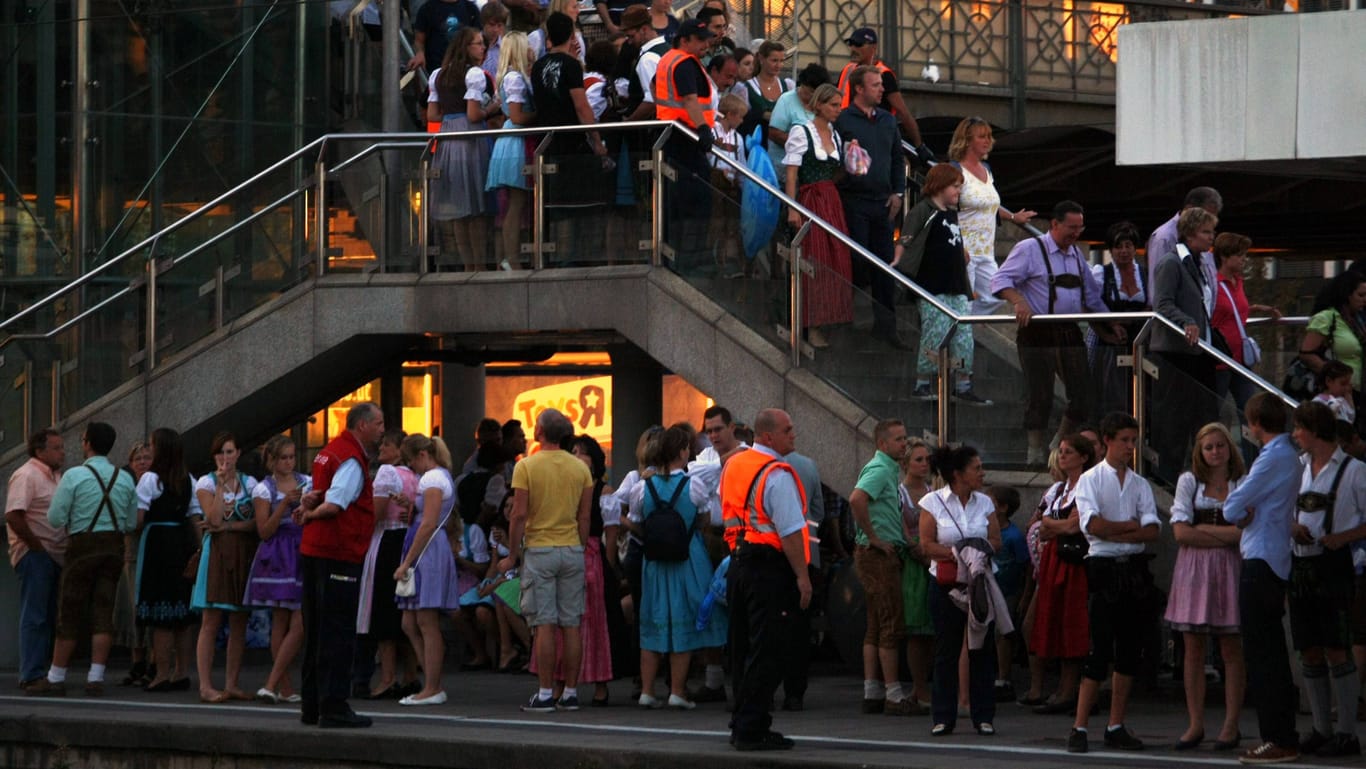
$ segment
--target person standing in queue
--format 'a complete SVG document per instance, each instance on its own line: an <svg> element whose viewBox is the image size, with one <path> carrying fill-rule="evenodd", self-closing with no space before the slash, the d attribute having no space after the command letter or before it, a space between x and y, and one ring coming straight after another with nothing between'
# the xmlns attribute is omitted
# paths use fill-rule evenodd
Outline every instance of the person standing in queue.
<svg viewBox="0 0 1366 769"><path fill-rule="evenodd" d="M711 209L708 181L710 177L707 156L713 141L717 96L699 58L707 49L713 34L699 19L682 22L674 41L675 46L660 57L651 87L657 120L678 121L697 134L696 140L676 130L671 132L665 150L678 172L678 178L668 189L670 196L667 206L669 227L667 240L677 253L676 269L685 274L704 264L712 264L712 259L706 258L707 245L705 236Z"/></svg>
<svg viewBox="0 0 1366 769"><path fill-rule="evenodd" d="M796 431L790 416L780 409L765 409L758 413L754 424L755 446L727 459L719 484L727 540L733 554L727 577L734 701L730 743L739 751L789 750L795 743L772 729L771 699L795 653L794 644L808 642L800 633L812 591L808 569L810 545L805 516L806 492L792 467L780 459L795 450Z"/></svg>
<svg viewBox="0 0 1366 769"><path fill-rule="evenodd" d="M301 722L326 728L363 728L371 725L371 718L354 713L348 704L362 569L374 527L373 499L368 452L375 450L385 429L383 412L372 401L352 405L346 416L346 429L324 447L314 459L312 490L301 499L300 522L304 528L300 549L304 588L302 603L305 639L302 678Z"/></svg>
<svg viewBox="0 0 1366 769"><path fill-rule="evenodd" d="M1300 753L1296 722L1296 695L1282 623L1286 602L1286 590L1291 571L1291 527L1296 510L1302 467L1296 451L1285 431L1288 417L1286 405L1278 396L1264 392L1253 395L1244 410L1250 437L1262 446L1245 480L1224 499L1223 517L1242 530L1239 546L1242 557L1239 585L1239 612L1247 671L1249 699L1257 711L1261 743L1239 756L1243 764L1283 763L1298 760Z"/></svg>

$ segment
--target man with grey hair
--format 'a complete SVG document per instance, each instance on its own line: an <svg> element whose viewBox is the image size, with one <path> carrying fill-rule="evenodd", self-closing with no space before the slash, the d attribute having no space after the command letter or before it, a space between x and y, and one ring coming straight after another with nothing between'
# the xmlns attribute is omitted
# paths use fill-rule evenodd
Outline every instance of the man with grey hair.
<svg viewBox="0 0 1366 769"><path fill-rule="evenodd" d="M534 433L541 450L517 463L512 474L513 508L509 521L509 554L498 566L504 572L521 564L521 612L534 631L539 691L521 709L526 712L574 711L580 709L576 690L583 652L579 623L584 610L585 576L584 546L588 538L593 480L586 465L561 447L562 442L573 435L573 423L556 409L546 409L537 416ZM564 687L557 697L554 691L558 632L563 636L563 654L558 666L563 675Z"/></svg>
<svg viewBox="0 0 1366 769"><path fill-rule="evenodd" d="M1191 189L1186 195L1181 210L1163 224L1153 231L1148 240L1145 253L1148 272L1146 286L1155 286L1157 263L1164 256L1175 251L1179 238L1177 227L1181 213L1192 208L1201 208L1216 216L1220 214L1223 204L1222 195L1212 187L1203 186ZM1203 267L1207 285L1218 286L1217 269L1214 263L1212 252L1206 250L1203 254Z"/></svg>
<svg viewBox="0 0 1366 769"><path fill-rule="evenodd" d="M328 728L363 728L371 725L371 718L357 714L347 705L356 641L356 623L362 567L374 528L373 497L369 469L369 452L375 451L385 430L384 414L376 404L364 401L348 410L345 430L328 443L313 460L312 489L302 499L298 520L304 525L300 549L304 591L302 609L305 636L301 697L301 722Z"/></svg>

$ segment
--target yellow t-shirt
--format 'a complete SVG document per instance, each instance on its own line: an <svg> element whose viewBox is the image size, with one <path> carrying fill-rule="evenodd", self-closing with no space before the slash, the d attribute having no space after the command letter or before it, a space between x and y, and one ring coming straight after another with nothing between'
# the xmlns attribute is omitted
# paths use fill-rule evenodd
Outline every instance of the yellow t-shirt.
<svg viewBox="0 0 1366 769"><path fill-rule="evenodd" d="M512 489L528 491L528 515L525 528L524 547L580 546L577 518L580 500L585 489L591 489L594 484L587 466L575 456L563 450L543 450L518 462L513 470Z"/></svg>

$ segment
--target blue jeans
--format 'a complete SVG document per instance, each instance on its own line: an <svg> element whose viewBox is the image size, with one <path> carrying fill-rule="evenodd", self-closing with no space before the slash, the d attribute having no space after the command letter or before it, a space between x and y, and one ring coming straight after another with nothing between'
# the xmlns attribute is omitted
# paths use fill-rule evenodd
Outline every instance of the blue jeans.
<svg viewBox="0 0 1366 769"><path fill-rule="evenodd" d="M26 682L45 676L53 646L59 580L61 568L48 553L30 551L15 566L20 588L20 610L19 625L20 647L20 682Z"/></svg>

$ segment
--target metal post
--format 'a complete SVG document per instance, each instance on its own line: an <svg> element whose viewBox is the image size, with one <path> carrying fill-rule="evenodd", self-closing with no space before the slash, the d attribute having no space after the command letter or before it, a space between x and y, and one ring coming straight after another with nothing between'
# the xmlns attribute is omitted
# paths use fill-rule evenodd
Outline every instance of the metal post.
<svg viewBox="0 0 1366 769"><path fill-rule="evenodd" d="M811 228L811 221L807 219L792 240L789 269L790 301L789 331L790 335L791 362L794 367L800 367L802 353L803 313L802 275L807 269L802 258L802 245Z"/></svg>
<svg viewBox="0 0 1366 769"><path fill-rule="evenodd" d="M1146 407L1147 399L1147 384L1144 363L1146 357L1147 341L1146 331L1154 325L1149 321L1135 339L1132 349L1133 356L1132 369L1133 385L1132 389L1133 395L1132 412L1138 425L1139 445L1134 457L1135 469L1139 474L1146 474L1146 464L1145 447L1149 419Z"/></svg>
<svg viewBox="0 0 1366 769"><path fill-rule="evenodd" d="M651 264L657 267L663 265L664 221L664 207L665 159L663 148L672 130L672 124L664 128L652 147L651 163L653 172L652 207L652 225Z"/></svg>
<svg viewBox="0 0 1366 769"><path fill-rule="evenodd" d="M149 375L157 365L157 326L156 322L157 304L157 288L158 266L156 256L155 242L147 263L145 338L146 347L144 373Z"/></svg>
<svg viewBox="0 0 1366 769"><path fill-rule="evenodd" d="M420 197L418 209L416 213L418 232L418 246L419 256L418 273L424 275L428 272L429 258L429 220L427 214L430 198L430 179L432 150L433 144L429 143L423 151L423 155L420 164ZM509 261L516 263L520 261L520 256Z"/></svg>
<svg viewBox="0 0 1366 769"><path fill-rule="evenodd" d="M91 143L88 95L92 86L90 68L91 27L90 0L76 0L74 5L73 44L75 55L75 68L71 86L73 129L71 147L72 183L71 208L74 265L76 274L83 274L88 267L87 253L93 246L91 207L91 164L87 153Z"/></svg>
<svg viewBox="0 0 1366 769"><path fill-rule="evenodd" d="M1026 102L1027 74L1025 68L1024 0L1008 0L1007 41L1011 95L1011 127L1015 130L1023 129L1026 124Z"/></svg>
<svg viewBox="0 0 1366 769"><path fill-rule="evenodd" d="M315 223L317 244L316 264L315 275L320 277L326 274L326 266L328 255L327 211L325 199L326 168L324 160L319 159L316 165L317 188L315 204L316 208L316 219Z"/></svg>
<svg viewBox="0 0 1366 769"><path fill-rule="evenodd" d="M401 58L399 39L401 27L400 5L396 2L384 2L382 6L382 62L378 69L381 78L382 116L383 132L399 132L401 128L403 107L399 79L395 70ZM427 67L430 72L434 67L432 62L428 62Z"/></svg>
<svg viewBox="0 0 1366 769"><path fill-rule="evenodd" d="M951 366L949 342L956 330L956 322L946 334L937 351L938 377L937 388L936 421L936 428L938 435L939 445L944 446L949 444L950 417L951 405Z"/></svg>
<svg viewBox="0 0 1366 769"><path fill-rule="evenodd" d="M26 437L34 432L33 419L33 390L32 386L33 370L33 364L31 360L25 362L22 377L22 382L16 387L21 389L22 421L22 435Z"/></svg>
<svg viewBox="0 0 1366 769"><path fill-rule="evenodd" d="M553 134L547 134L534 151L533 170L534 179L533 196L533 247L532 270L544 269L545 265L544 251L546 247L545 238L545 186L544 182L545 166L544 153L550 142Z"/></svg>
<svg viewBox="0 0 1366 769"><path fill-rule="evenodd" d="M49 406L49 424L53 426L59 424L61 412L60 404L61 398L61 372L62 364L60 359L56 359L52 361L51 386L51 402ZM25 367L30 376L26 376L25 385L31 392L33 388L32 372L33 368L31 363ZM25 430L25 435L32 434L31 413L25 417L29 424L29 429Z"/></svg>
<svg viewBox="0 0 1366 769"><path fill-rule="evenodd" d="M224 270L220 263L215 269L214 282L214 307L215 329L220 331L223 327L225 314L225 291Z"/></svg>
<svg viewBox="0 0 1366 769"><path fill-rule="evenodd" d="M388 170L378 177L378 200L380 209L378 220L379 237L377 239L379 246L376 250L376 255L380 273L385 271L390 245L390 236L392 229L394 214L390 199L390 182Z"/></svg>

